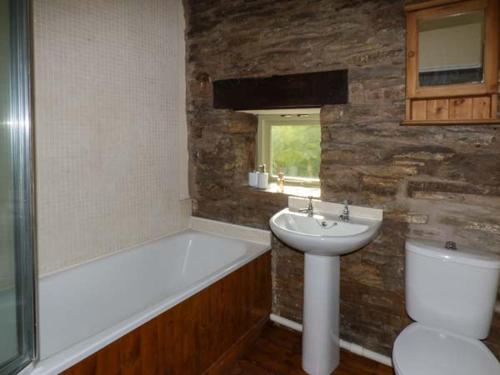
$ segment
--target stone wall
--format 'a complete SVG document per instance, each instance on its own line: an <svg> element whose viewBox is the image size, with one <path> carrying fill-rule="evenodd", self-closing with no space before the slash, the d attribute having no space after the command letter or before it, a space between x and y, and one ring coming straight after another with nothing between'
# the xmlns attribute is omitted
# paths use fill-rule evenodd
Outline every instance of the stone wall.
<svg viewBox="0 0 500 375"><path fill-rule="evenodd" d="M363 250L342 258L341 267L341 337L389 356L395 336L410 322L404 308L404 242L407 235L444 240L452 237L458 242L500 252L500 144L498 126L403 127L398 124L404 117L405 59L403 1L385 0L292 0L286 1L264 0L186 0L187 32L187 103L190 156L190 187L194 202L193 215L267 229L269 216L287 205L287 196L255 191L245 186L246 172L254 167L257 122L255 116L212 108L211 80L309 72L345 68L349 69L349 104L323 107L321 111L322 141L321 183L323 200L338 202L347 198L355 204L383 208L386 214L381 235ZM273 313L301 322L303 256L273 239ZM500 356L500 317L497 313L488 345Z"/></svg>

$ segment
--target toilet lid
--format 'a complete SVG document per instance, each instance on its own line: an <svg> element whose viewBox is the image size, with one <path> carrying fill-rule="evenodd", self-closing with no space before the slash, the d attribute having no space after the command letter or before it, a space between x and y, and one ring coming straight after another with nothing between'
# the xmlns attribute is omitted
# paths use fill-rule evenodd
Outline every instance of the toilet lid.
<svg viewBox="0 0 500 375"><path fill-rule="evenodd" d="M400 333L395 343L393 353L393 362L398 374L405 375L470 375L474 374L489 375L500 375L500 364L494 356L482 342L421 325L417 323L413 323Z"/></svg>

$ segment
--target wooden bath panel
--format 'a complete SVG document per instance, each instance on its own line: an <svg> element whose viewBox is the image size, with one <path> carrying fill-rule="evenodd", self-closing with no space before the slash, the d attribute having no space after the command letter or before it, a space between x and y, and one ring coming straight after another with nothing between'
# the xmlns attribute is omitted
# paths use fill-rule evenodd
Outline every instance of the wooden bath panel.
<svg viewBox="0 0 500 375"><path fill-rule="evenodd" d="M147 375L154 374L183 375L216 374L221 373L237 359L238 352L242 350L256 337L271 312L271 253L267 252L251 262L110 344L62 373L68 375Z"/></svg>

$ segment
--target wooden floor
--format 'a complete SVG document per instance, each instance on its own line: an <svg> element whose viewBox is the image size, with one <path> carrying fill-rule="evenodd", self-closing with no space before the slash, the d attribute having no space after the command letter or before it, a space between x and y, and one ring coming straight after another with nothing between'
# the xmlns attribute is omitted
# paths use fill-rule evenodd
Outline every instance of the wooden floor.
<svg viewBox="0 0 500 375"><path fill-rule="evenodd" d="M301 368L301 336L296 332L268 323L265 327L262 333L253 346L246 351L229 373L229 375L303 375L307 374ZM340 363L339 367L334 371L333 375L394 375L392 368L342 350Z"/></svg>

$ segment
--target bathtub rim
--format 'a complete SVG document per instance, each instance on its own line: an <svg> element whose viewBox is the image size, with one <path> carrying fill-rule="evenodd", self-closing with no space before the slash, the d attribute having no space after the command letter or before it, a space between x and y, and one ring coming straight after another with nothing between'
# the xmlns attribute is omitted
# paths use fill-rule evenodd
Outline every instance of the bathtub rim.
<svg viewBox="0 0 500 375"><path fill-rule="evenodd" d="M47 273L39 274L37 282L40 283L42 280L67 271L89 264L123 253L133 251L141 247L147 246L154 243L173 236L185 233L199 232L220 237L263 245L271 247L272 234L270 230L266 230L209 219L194 216L190 216L188 223L188 227L182 230L170 233L166 233L152 239L127 247L98 256L90 259L84 260L76 264L64 267Z"/></svg>
<svg viewBox="0 0 500 375"><path fill-rule="evenodd" d="M154 305L150 306L126 319L57 353L33 363L33 368L25 373L35 375L48 375L57 374L67 369L88 357L108 345L187 299L248 264L271 250L271 235L270 231L230 224L202 218L195 218L190 221L190 226L185 230L169 235L95 259L43 276L48 278L62 272L115 255L134 250L169 237L186 233L200 233L222 238L241 241L251 245L244 255L235 260L219 272L213 273L198 281L188 289L178 293L173 296Z"/></svg>

